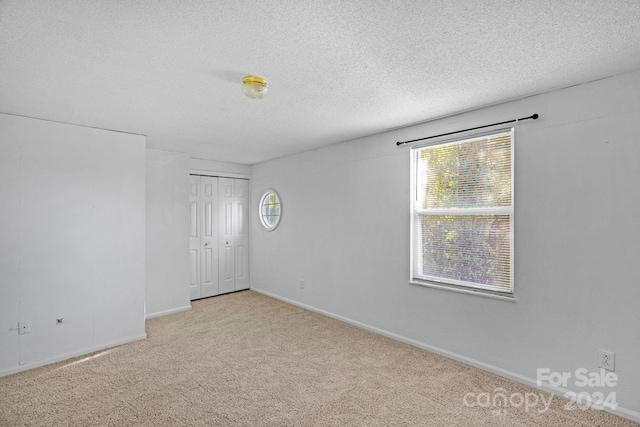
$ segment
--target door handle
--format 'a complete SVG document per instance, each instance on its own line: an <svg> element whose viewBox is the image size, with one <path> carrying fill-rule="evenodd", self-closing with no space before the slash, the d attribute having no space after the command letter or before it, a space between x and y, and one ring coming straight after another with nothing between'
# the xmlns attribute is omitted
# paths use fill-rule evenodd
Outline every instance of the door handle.
<svg viewBox="0 0 640 427"><path fill-rule="evenodd" d="M208 246L210 244L208 242L204 244L204 246Z"/></svg>

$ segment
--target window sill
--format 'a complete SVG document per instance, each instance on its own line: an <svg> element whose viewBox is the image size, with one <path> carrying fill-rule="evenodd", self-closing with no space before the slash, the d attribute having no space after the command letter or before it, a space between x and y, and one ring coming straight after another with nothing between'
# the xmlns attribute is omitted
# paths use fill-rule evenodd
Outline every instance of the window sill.
<svg viewBox="0 0 640 427"><path fill-rule="evenodd" d="M500 293L493 291L479 289L463 288L452 285L446 285L432 282L413 279L408 282L412 285L445 290L455 292L474 295L507 301L516 302L515 295L506 293Z"/></svg>

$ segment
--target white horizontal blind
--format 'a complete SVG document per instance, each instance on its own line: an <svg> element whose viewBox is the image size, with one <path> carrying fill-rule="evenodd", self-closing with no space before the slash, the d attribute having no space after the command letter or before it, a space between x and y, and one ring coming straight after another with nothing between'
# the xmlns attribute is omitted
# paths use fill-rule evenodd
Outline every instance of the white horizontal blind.
<svg viewBox="0 0 640 427"><path fill-rule="evenodd" d="M413 149L414 165L412 271L413 280L423 280L459 286L511 293L513 287L513 131L453 142Z"/></svg>

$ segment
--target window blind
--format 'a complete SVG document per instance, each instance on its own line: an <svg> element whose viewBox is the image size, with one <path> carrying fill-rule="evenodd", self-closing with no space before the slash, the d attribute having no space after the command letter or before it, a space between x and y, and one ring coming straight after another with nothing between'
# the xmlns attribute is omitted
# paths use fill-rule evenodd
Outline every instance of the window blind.
<svg viewBox="0 0 640 427"><path fill-rule="evenodd" d="M511 293L513 286L513 130L507 132L413 149L414 163L412 274L412 279Z"/></svg>

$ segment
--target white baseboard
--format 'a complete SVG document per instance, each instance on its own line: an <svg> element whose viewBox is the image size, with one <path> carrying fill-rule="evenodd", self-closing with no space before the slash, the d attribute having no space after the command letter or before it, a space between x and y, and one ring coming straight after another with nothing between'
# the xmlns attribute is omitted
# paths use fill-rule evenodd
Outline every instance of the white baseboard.
<svg viewBox="0 0 640 427"><path fill-rule="evenodd" d="M559 396L564 396L569 390L557 387L552 387L548 385L538 386L536 379L518 374L493 365L433 346L375 327L360 322L355 320L286 298L252 287L251 290L256 292L293 305L321 314L387 337L449 358L512 380ZM605 411L629 420L640 422L640 412L631 410L618 406L615 410L605 407Z"/></svg>
<svg viewBox="0 0 640 427"><path fill-rule="evenodd" d="M145 315L145 319L150 319L163 316L180 312L189 310L193 309L191 305L187 305L189 306L185 306L171 309L152 313L149 313Z"/></svg>
<svg viewBox="0 0 640 427"><path fill-rule="evenodd" d="M1 377L28 370L72 358L118 346L147 338L146 332L144 333L121 340L105 343L95 346L86 348L38 361L26 364L0 371L0 377Z"/></svg>

